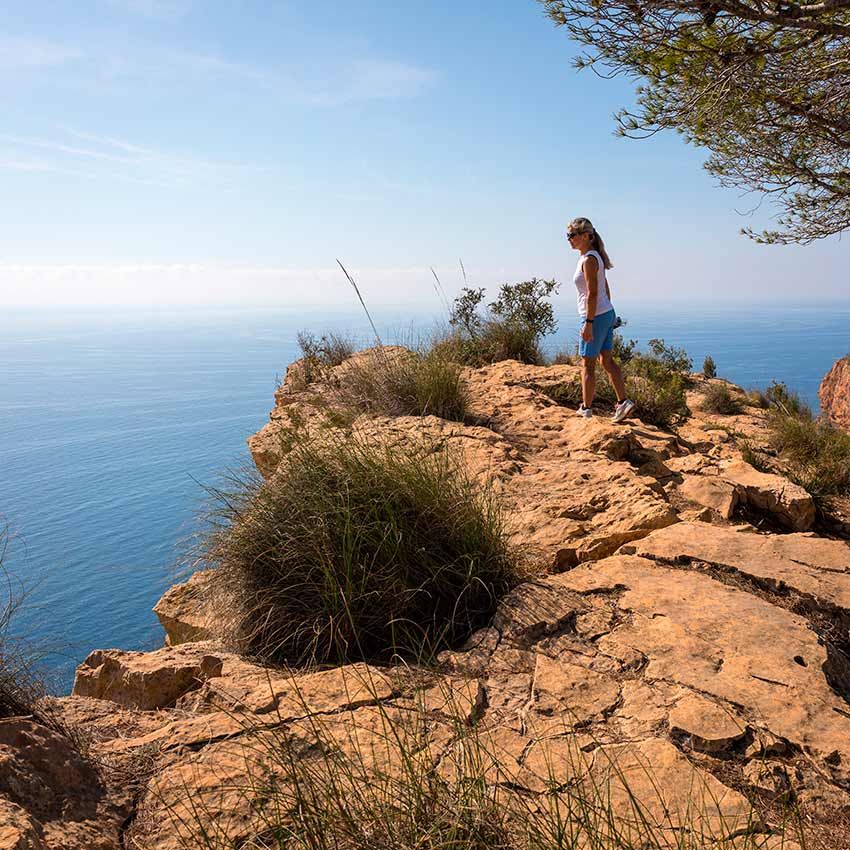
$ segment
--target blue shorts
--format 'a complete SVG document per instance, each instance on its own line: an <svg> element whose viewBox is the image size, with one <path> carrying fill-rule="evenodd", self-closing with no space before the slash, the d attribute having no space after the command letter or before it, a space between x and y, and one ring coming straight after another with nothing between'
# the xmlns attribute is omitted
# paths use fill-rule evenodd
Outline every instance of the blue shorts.
<svg viewBox="0 0 850 850"><path fill-rule="evenodd" d="M584 328L583 324L580 332L580 355L584 357L595 358L603 351L613 350L613 342L614 324L616 320L616 311L612 309L604 313L596 316L593 321L593 340L588 343L581 339L581 333Z"/></svg>

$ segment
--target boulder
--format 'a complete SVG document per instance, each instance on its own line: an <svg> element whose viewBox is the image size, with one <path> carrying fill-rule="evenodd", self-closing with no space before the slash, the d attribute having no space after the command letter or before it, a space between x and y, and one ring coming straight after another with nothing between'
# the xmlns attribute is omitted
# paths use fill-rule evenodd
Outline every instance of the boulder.
<svg viewBox="0 0 850 850"><path fill-rule="evenodd" d="M734 485L740 501L755 511L772 515L783 525L793 531L801 532L809 530L814 523L816 511L813 499L804 488L791 482L782 476L761 472L744 461L733 461L722 466L720 473L722 479Z"/></svg>
<svg viewBox="0 0 850 850"><path fill-rule="evenodd" d="M649 535L641 541L623 546L620 552L672 563L692 560L702 562L735 572L777 593L786 593L789 589L823 610L825 614L837 608L850 618L850 545L844 541L824 539L806 534L768 535L747 533L743 530L695 523L680 523Z"/></svg>
<svg viewBox="0 0 850 850"><path fill-rule="evenodd" d="M204 681L221 675L223 662L220 654L214 654L211 645L199 644L188 644L181 647L167 647L150 653L115 650L99 650L91 653L77 669L72 693L77 696L109 700L121 706L146 711L171 706L184 694L201 686Z"/></svg>
<svg viewBox="0 0 850 850"><path fill-rule="evenodd" d="M29 718L0 719L0 848L19 850L121 850L120 827L132 809L131 795L121 786L108 787L93 765L82 756L77 747L67 736Z"/></svg>
<svg viewBox="0 0 850 850"><path fill-rule="evenodd" d="M735 486L727 481L707 475L697 475L685 474L683 478L683 483L677 488L680 494L691 501L715 511L724 519L730 519L738 503L738 492Z"/></svg>
<svg viewBox="0 0 850 850"><path fill-rule="evenodd" d="M166 633L166 641L168 645L210 640L213 636L211 627L213 620L210 595L210 584L215 575L211 569L194 573L187 581L174 585L165 592L153 609Z"/></svg>

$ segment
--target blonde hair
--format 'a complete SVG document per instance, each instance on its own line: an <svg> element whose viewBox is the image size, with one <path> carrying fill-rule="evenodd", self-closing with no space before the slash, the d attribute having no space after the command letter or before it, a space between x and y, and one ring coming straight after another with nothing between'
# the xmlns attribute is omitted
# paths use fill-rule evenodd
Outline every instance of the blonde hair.
<svg viewBox="0 0 850 850"><path fill-rule="evenodd" d="M603 239L593 226L592 222L587 218L583 217L579 217L572 220L568 225L568 231L581 233L586 232L591 234L591 248L599 253L602 258L605 269L609 269L613 268L613 264L605 248Z"/></svg>

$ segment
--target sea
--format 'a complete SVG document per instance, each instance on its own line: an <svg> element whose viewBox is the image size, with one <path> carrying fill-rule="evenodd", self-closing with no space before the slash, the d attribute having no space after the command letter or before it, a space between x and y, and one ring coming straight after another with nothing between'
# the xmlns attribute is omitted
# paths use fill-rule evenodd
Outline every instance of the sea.
<svg viewBox="0 0 850 850"><path fill-rule="evenodd" d="M163 644L164 634L151 610L158 598L191 564L192 541L205 528L202 517L210 505L210 491L251 462L245 440L266 422L275 390L288 364L299 355L297 332L340 332L367 346L374 334L362 313L325 310L224 308L187 310L7 311L0 336L0 521L8 530L0 591L0 614L8 593L18 601L9 634L35 651L53 692L68 693L76 666L94 648L151 649ZM624 336L644 343L655 337L687 350L698 369L710 353L721 376L745 387L763 387L773 380L782 381L817 409L817 385L836 359L850 352L850 302L842 304L788 305L767 308L655 305L624 309ZM406 341L429 332L434 316L389 309L372 316L383 342ZM575 317L568 311L560 316L561 330L543 343L546 351L572 350L578 340Z"/></svg>

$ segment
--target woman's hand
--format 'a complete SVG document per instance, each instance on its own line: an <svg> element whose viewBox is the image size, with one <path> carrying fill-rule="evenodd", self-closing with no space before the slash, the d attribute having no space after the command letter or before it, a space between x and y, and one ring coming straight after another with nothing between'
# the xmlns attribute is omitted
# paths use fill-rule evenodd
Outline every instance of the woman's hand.
<svg viewBox="0 0 850 850"><path fill-rule="evenodd" d="M584 342L589 343L593 341L593 326L591 322L586 322L583 327L581 337Z"/></svg>

